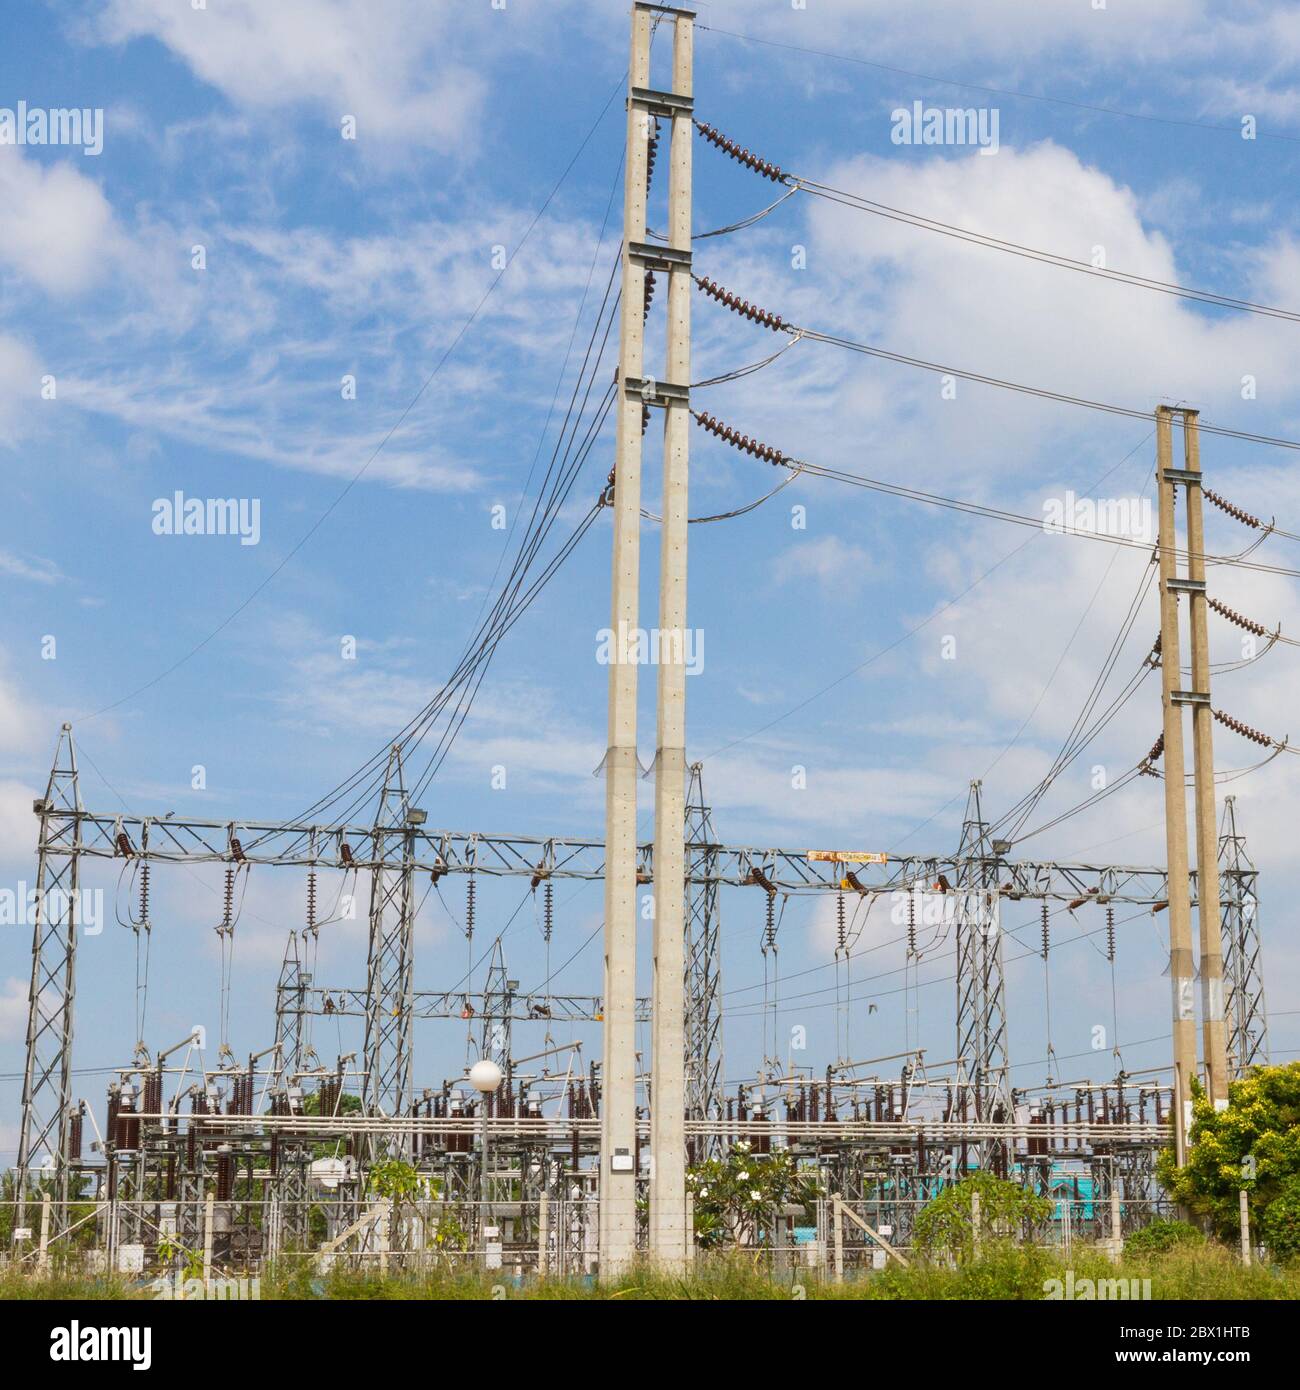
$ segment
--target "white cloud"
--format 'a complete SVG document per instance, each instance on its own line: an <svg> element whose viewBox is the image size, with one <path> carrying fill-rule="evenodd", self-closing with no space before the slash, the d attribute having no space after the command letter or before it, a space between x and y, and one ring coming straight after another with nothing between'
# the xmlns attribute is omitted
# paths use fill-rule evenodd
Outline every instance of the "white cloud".
<svg viewBox="0 0 1300 1390"><path fill-rule="evenodd" d="M0 671L0 750L11 752L26 751L42 727L36 709L21 691L11 676Z"/></svg>
<svg viewBox="0 0 1300 1390"><path fill-rule="evenodd" d="M37 821L32 810L33 802L38 793L33 786L11 779L0 780L0 864L7 865L29 864L34 853L38 837Z"/></svg>
<svg viewBox="0 0 1300 1390"><path fill-rule="evenodd" d="M750 0L713 0L698 23L744 32L777 44L817 48L875 63L1020 91L1165 115L1170 106L1151 98L1153 63L1159 62L1159 80L1178 94L1174 113L1189 119L1230 122L1242 111L1295 115L1294 85L1286 78L1300 60L1300 10L1268 0L1247 0L1228 9L1205 0L1145 0L1139 4L1025 4L1023 0L986 0L978 5L953 5L950 0L914 0L902 7L889 0L837 0L832 4L754 6ZM853 84L902 100L924 97L935 104L964 105L997 103L998 95L955 85L925 84L903 72L874 74L842 63L830 66L719 36L719 53L744 63L785 61L797 71L815 70L817 80ZM1117 100L1111 91L1124 78L1142 86L1141 93ZM1087 87L1099 68L1105 72L1107 95L1099 97ZM1045 61L1049 82L1028 64ZM1233 66L1252 74L1249 80L1233 78Z"/></svg>
<svg viewBox="0 0 1300 1390"><path fill-rule="evenodd" d="M4 550L0 550L0 572L18 578L44 584L56 583L61 577L58 567L52 561L39 557L23 557Z"/></svg>
<svg viewBox="0 0 1300 1390"><path fill-rule="evenodd" d="M147 36L161 41L200 77L238 105L263 111L306 104L336 129L345 113L357 119L359 143L373 136L383 140L447 147L463 141L472 130L484 93L484 82L471 68L449 56L463 7L426 5L407 0L375 6L360 0L221 0L202 9L163 0L114 0L100 22L99 37L116 44Z"/></svg>
<svg viewBox="0 0 1300 1390"><path fill-rule="evenodd" d="M1173 298L1044 265L821 202L812 207L813 256L834 280L815 327L833 319L837 332L948 366L1144 410L1165 399L1200 406L1213 421L1258 428L1259 403L1241 400L1242 377L1248 373L1264 384L1268 401L1294 400L1300 376L1285 324L1242 314L1210 317ZM1168 282L1189 282L1166 238L1143 225L1136 195L1069 151L1045 142L1024 152L1004 147L996 157L939 157L918 148L910 159L850 159L828 170L826 182L935 219L1088 262L1100 246L1107 266ZM980 486L1041 465L1031 451L1048 443L1099 437L1098 416L1069 406L1028 401L994 388L958 381L955 400L942 400L939 376L860 358L846 367L835 409L818 413L820 443L860 459L863 441L889 440L893 479L924 459L927 479L962 477ZM1254 256L1235 258L1230 293L1258 298L1296 256L1292 245L1281 240ZM1064 468L1056 462L1045 481L1056 482ZM1129 426L1129 444L1138 442L1140 426Z"/></svg>
<svg viewBox="0 0 1300 1390"><path fill-rule="evenodd" d="M778 558L774 568L775 576L780 583L799 578L811 578L824 588L834 591L842 591L859 587L872 571L872 560L864 548L848 543L836 536L798 542Z"/></svg>
<svg viewBox="0 0 1300 1390"><path fill-rule="evenodd" d="M0 984L0 1039L11 1041L25 1036L28 1010L28 983L16 977L7 977Z"/></svg>
<svg viewBox="0 0 1300 1390"><path fill-rule="evenodd" d="M13 336L0 333L0 426L6 433L11 444L25 429L26 422L30 421L31 408L39 396L42 369L29 346Z"/></svg>
<svg viewBox="0 0 1300 1390"><path fill-rule="evenodd" d="M24 157L15 147L0 145L0 260L52 294L64 295L79 292L104 275L120 245L112 210L98 185L66 159L46 165Z"/></svg>
<svg viewBox="0 0 1300 1390"><path fill-rule="evenodd" d="M502 427L499 405L502 393L528 406L544 403L554 379L530 369L561 351L589 266L594 227L558 217L542 223L475 317L472 334L459 336L494 281L493 246L518 249L529 221L519 209L496 205L459 220L429 219L407 226L403 234L336 239L311 228L283 232L268 224L222 226L211 230L207 279L185 269L192 235L178 228L142 225L122 262L130 299L83 326L95 349L59 376L59 400L121 422L138 436L158 436L286 468L350 480L364 467L364 481L445 493L472 492L485 481L481 459L490 448L512 457L517 440ZM432 422L452 399L462 406L458 432ZM209 344L203 356L170 350L179 339ZM340 394L344 373L355 377L355 401Z"/></svg>
<svg viewBox="0 0 1300 1390"><path fill-rule="evenodd" d="M805 10L782 5L756 15L748 5L723 2L699 20L731 23L744 17L746 32L757 32L776 41L813 46L837 46L857 56L886 58L915 53L921 44L932 55L967 58L978 53L1009 65L1031 55L1088 50L1132 56L1135 49L1170 41L1171 32L1192 32L1204 19L1204 0L1147 0L1141 5L1116 4L1103 9L1088 5L1025 5L1022 0L987 0L979 6L953 6L946 0L914 0L902 10L888 0L838 0L832 5L809 4ZM865 34L871 34L870 52L861 45Z"/></svg>
<svg viewBox="0 0 1300 1390"><path fill-rule="evenodd" d="M705 786L724 840L733 834L726 829L728 815L741 813L759 822L772 842L788 845L803 836L816 837L819 847L888 850L899 825L920 820L952 793L951 772L908 766L869 765L837 748L821 748L804 740L798 747L751 743L746 748L713 757L705 766Z"/></svg>

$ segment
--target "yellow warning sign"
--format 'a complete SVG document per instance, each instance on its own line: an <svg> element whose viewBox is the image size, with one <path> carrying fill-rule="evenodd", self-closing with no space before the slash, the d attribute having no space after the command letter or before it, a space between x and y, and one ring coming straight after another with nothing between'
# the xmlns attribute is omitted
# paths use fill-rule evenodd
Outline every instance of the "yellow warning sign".
<svg viewBox="0 0 1300 1390"><path fill-rule="evenodd" d="M888 854L883 852L860 852L833 850L828 851L818 850L809 850L806 856L807 860L840 863L883 864L888 862Z"/></svg>

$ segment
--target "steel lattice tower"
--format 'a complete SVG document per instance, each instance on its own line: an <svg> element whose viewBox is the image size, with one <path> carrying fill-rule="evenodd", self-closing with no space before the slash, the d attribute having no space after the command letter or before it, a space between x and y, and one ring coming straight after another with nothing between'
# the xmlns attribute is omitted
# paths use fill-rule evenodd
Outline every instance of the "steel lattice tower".
<svg viewBox="0 0 1300 1390"><path fill-rule="evenodd" d="M1235 820L1235 797L1227 796L1219 844L1220 879L1222 886L1222 948L1225 988L1225 1014L1228 1026L1228 1054L1230 1073L1234 1079L1244 1076L1253 1065L1268 1065L1269 1057L1260 936L1258 926L1257 871L1246 850L1244 837L1238 833Z"/></svg>
<svg viewBox="0 0 1300 1390"><path fill-rule="evenodd" d="M398 1116L408 1112L411 1096L411 1029L413 994L413 848L409 806L403 782L401 745L392 745L373 833L373 862L370 916L363 1106L367 1113ZM390 1147L408 1147L409 1140L395 1140Z"/></svg>
<svg viewBox="0 0 1300 1390"><path fill-rule="evenodd" d="M28 1173L34 1158L46 1154L55 1174L55 1199L61 1209L69 1197L68 1134L72 1103L71 1084L79 866L82 809L71 725L64 723L61 730L45 796L33 805L40 822L21 1124L17 1160L17 1185L20 1204L25 1200Z"/></svg>
<svg viewBox="0 0 1300 1390"><path fill-rule="evenodd" d="M501 943L499 939L494 942L484 986L480 1057L494 1061L508 1074L511 1065L512 1037L513 992L508 977Z"/></svg>
<svg viewBox="0 0 1300 1390"><path fill-rule="evenodd" d="M290 1090L299 1084L296 1074L302 1069L311 974L302 969L298 930L290 929L276 990L276 1026L274 1054L285 1111L291 1111ZM269 1190L276 1203L271 1209L276 1226L275 1245L282 1246L287 1239L292 1248L303 1249L309 1233L309 1187L307 1175L311 1159L311 1147L288 1138L279 1144L278 1163ZM309 928L301 933L305 942Z"/></svg>
<svg viewBox="0 0 1300 1390"><path fill-rule="evenodd" d="M686 809L686 851L688 860L686 970L686 1114L690 1119L723 1119L723 1041L720 1003L721 987L720 927L716 870L717 846L708 805L704 801L701 763L692 763ZM703 1148L696 1158L720 1157L723 1144L720 1132L702 1141Z"/></svg>
<svg viewBox="0 0 1300 1390"><path fill-rule="evenodd" d="M1006 994L997 889L980 802L980 782L971 782L958 852L961 865L957 877L956 949L957 953L957 1057L962 1059L975 1086L973 1120L994 1121L1010 1116ZM981 1146L981 1164L986 1167L996 1145Z"/></svg>
<svg viewBox="0 0 1300 1390"><path fill-rule="evenodd" d="M290 929L276 990L276 1030L275 1039L276 1057L287 1087L289 1077L301 1068L303 1021L306 990L311 986L311 976L302 972L297 930Z"/></svg>

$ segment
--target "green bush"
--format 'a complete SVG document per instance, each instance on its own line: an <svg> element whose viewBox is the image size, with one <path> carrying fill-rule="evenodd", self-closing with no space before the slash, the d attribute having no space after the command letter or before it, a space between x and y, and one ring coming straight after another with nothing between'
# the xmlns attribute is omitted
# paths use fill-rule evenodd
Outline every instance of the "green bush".
<svg viewBox="0 0 1300 1390"><path fill-rule="evenodd" d="M1228 1108L1216 1111L1198 1084L1193 1081L1193 1122L1189 1134L1190 1146L1185 1167L1177 1168L1171 1149L1161 1154L1156 1170L1162 1183L1180 1205L1210 1222L1217 1236L1228 1245L1239 1238L1239 1191L1249 1192L1252 1212L1262 1231L1268 1222L1268 1208L1300 1182L1300 1061L1289 1065L1253 1069L1249 1076L1230 1084Z"/></svg>
<svg viewBox="0 0 1300 1390"><path fill-rule="evenodd" d="M1289 1264L1300 1260L1300 1178L1293 1178L1266 1207L1260 1219L1259 1230L1271 1256L1283 1264Z"/></svg>
<svg viewBox="0 0 1300 1390"><path fill-rule="evenodd" d="M784 1205L797 1203L809 1210L819 1194L815 1179L799 1169L789 1151L783 1150L764 1155L754 1154L748 1141L734 1144L725 1159L707 1161L688 1170L687 1183L693 1197L696 1244L702 1249L716 1250L756 1243Z"/></svg>
<svg viewBox="0 0 1300 1390"><path fill-rule="evenodd" d="M914 1230L914 1243L925 1252L950 1254L962 1261L971 1258L974 1249L973 1196L979 1193L982 1237L990 1241L1022 1237L1031 1226L1047 1219L1054 1208L1051 1199L1031 1192L1016 1184L982 1171L973 1173L946 1189L923 1208L917 1217Z"/></svg>
<svg viewBox="0 0 1300 1390"><path fill-rule="evenodd" d="M1180 1220L1158 1219L1150 1224L1125 1238L1125 1253L1132 1256L1163 1255L1182 1244L1203 1244L1205 1238L1199 1230L1189 1223Z"/></svg>

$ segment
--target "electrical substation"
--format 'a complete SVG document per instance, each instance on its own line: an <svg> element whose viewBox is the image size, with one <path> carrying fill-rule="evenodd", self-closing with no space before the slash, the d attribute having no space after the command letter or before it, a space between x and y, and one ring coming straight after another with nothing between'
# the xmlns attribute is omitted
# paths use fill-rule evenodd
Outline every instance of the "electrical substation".
<svg viewBox="0 0 1300 1390"><path fill-rule="evenodd" d="M745 1144L756 1165L782 1153L817 1189L811 1212L790 1205L744 1238L776 1265L867 1266L907 1257L916 1212L946 1186L982 1168L1054 1199L1043 1242L1118 1239L1170 1208L1154 1173L1162 1148L1186 1155L1194 1081L1220 1106L1232 1081L1268 1059L1258 877L1232 795L1215 799L1214 725L1277 756L1294 750L1225 713L1211 698L1210 620L1243 627L1265 649L1288 638L1217 600L1206 563L1268 568L1259 559L1206 555L1202 508L1207 501L1263 540L1278 530L1202 485L1200 440L1227 433L1180 405L1139 412L1034 390L1041 398L1138 417L1151 425L1160 532L1120 638L1134 629L1141 597L1158 584L1160 633L1119 696L1101 696L1123 646L1119 639L1049 774L1015 806L992 816L978 780L953 788L967 799L957 845L915 855L862 844L735 846L709 805L709 765L689 759L684 661L658 661L655 758L648 774L637 759L638 662L609 662L605 837L519 836L435 824L427 791L500 642L568 554L608 512L612 533L611 630L638 630L641 531L661 528L658 633L685 633L688 535L698 521L688 506L690 442L739 449L776 483L745 511L798 478L827 480L981 515L994 510L800 460L697 407L691 371L691 311L739 313L777 352L807 340L1020 391L1031 389L824 334L752 304L708 274L709 235L738 233L794 196L828 198L873 216L910 217L787 172L695 116L692 11L640 2L632 6L622 241L555 457L507 581L447 685L366 765L292 821L110 812L86 804L73 726L61 728L45 795L37 801L37 890L15 1192L15 1257L40 1264L73 1245L112 1268L156 1273L178 1247L212 1270L254 1271L283 1252L399 1268L458 1262L522 1273L610 1275L642 1257L677 1271L692 1261L693 1172ZM237 1057L226 1038L143 1036L100 1091L86 1091L74 1069L79 893L92 869L117 876L121 947L146 965L158 879L216 866L221 875L222 992L235 987L240 907L249 879L287 870L305 885L257 1050ZM1013 1081L1007 1019L1045 1003L1008 990L1007 920L1037 937L1049 1017L1055 945L1063 923L1089 934L1113 980L1124 970L1125 923L1154 921L1168 947L1171 1048L1157 1066L1129 1070L1115 1041L1079 1063L1049 1055L1037 1078ZM841 1055L807 1063L779 1037L781 924L789 904L823 905L834 924L837 981L873 902L904 950L903 995L938 954L951 964L943 1052L901 1033L876 1057L853 1056L852 990L837 991ZM1157 743L1087 806L1141 777L1165 780L1165 864L1071 863L1028 857L1022 831L1047 789L1141 686ZM506 891L536 912L547 951L572 952L557 902L583 882L604 887L604 983L586 996L510 975L500 937ZM752 923L747 954L762 961L763 1056L724 1055L722 918ZM701 232L692 223L692 159L732 159L780 195L746 222ZM416 960L414 920L431 892L463 928L480 987L455 965ZM348 900L368 925L364 979L322 975L316 949ZM431 1076L415 1045L416 1024L465 1032L473 1047L463 1073ZM603 486L584 517L553 554L544 545L584 463L594 452ZM661 513L642 506L642 451L663 434ZM637 837L637 788L653 777L654 835ZM647 362L646 324L664 314L664 362ZM653 978L637 979L638 933L653 932ZM364 1038L357 1051L329 1051L340 1019ZM658 35L668 78L652 86L651 39ZM410 1170L414 1186L386 1190L376 1175ZM997 511L997 519L1041 527L1040 520Z"/></svg>

